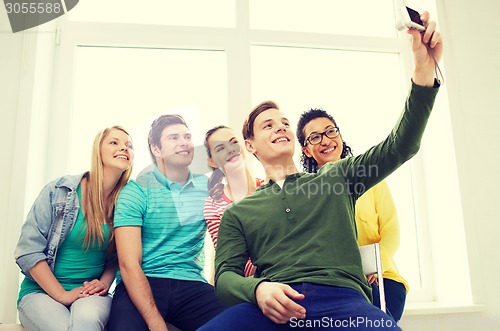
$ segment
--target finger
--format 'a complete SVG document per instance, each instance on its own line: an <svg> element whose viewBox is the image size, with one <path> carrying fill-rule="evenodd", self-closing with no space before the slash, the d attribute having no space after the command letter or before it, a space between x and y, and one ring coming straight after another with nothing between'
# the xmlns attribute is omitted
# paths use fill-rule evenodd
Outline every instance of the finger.
<svg viewBox="0 0 500 331"><path fill-rule="evenodd" d="M106 286L102 285L103 286L96 287L90 291L89 290L89 294L93 294L103 291L107 289Z"/></svg>
<svg viewBox="0 0 500 331"><path fill-rule="evenodd" d="M285 298L279 298L278 301L281 306L278 310L282 315L288 317L288 319L292 317L303 318L305 318L306 312L305 308L295 302L289 298L287 297L283 297Z"/></svg>
<svg viewBox="0 0 500 331"><path fill-rule="evenodd" d="M285 316L274 310L270 310L272 311L268 311L267 314L264 314L265 316L275 323L279 324L283 324L286 323L289 319L289 318Z"/></svg>
<svg viewBox="0 0 500 331"><path fill-rule="evenodd" d="M424 24L426 26L430 18L430 13L428 11L424 11L420 14L420 18L421 20Z"/></svg>
<svg viewBox="0 0 500 331"><path fill-rule="evenodd" d="M287 314L285 309L281 306L277 307L268 307L270 308L265 315L276 323L281 324L283 324L289 321L293 316L291 316Z"/></svg>
<svg viewBox="0 0 500 331"><path fill-rule="evenodd" d="M414 29L408 29L407 32L410 36L411 38L411 42L412 50L415 51L421 46L422 42L422 35L418 30Z"/></svg>
<svg viewBox="0 0 500 331"><path fill-rule="evenodd" d="M292 288L288 286L287 287L284 291L285 295L290 298L296 300L301 300L305 297L304 294L302 294L298 292Z"/></svg>
<svg viewBox="0 0 500 331"><path fill-rule="evenodd" d="M261 303L261 308L265 316L271 319L276 323L283 323L287 321L294 316L292 312L288 311L288 309L284 306L284 302L292 300L282 293L279 295L273 296L268 298Z"/></svg>
<svg viewBox="0 0 500 331"><path fill-rule="evenodd" d="M433 35L436 30L436 22L434 21L429 22L429 23L423 36L423 42L427 44L431 39Z"/></svg>
<svg viewBox="0 0 500 331"><path fill-rule="evenodd" d="M438 44L442 42L442 36L440 32L439 31L435 31L429 44L431 48L435 48Z"/></svg>

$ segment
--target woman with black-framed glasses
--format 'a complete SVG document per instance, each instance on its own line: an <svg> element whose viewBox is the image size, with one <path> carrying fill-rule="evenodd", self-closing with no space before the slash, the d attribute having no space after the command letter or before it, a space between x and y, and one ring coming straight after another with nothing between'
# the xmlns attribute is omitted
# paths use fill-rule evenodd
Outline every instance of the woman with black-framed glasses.
<svg viewBox="0 0 500 331"><path fill-rule="evenodd" d="M363 194L356 202L355 217L358 234L358 246L376 243L380 243L381 250L386 302L388 310L396 321L400 319L403 312L409 286L407 282L399 273L393 257L399 245L399 227L396 210L387 182L382 181ZM352 149L343 141L340 130L332 116L322 109L310 109L302 114L297 125L297 137L302 147L301 164L306 172L317 172L319 168L328 162L334 162L352 155ZM370 275L368 281L372 287L374 302L378 307L380 303L376 275Z"/></svg>

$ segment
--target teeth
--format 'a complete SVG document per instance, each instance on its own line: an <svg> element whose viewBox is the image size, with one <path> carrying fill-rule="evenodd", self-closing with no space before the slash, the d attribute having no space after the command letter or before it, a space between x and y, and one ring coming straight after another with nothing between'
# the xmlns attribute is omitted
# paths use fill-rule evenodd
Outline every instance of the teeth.
<svg viewBox="0 0 500 331"><path fill-rule="evenodd" d="M114 158L118 158L128 160L128 157L121 155L119 155Z"/></svg>
<svg viewBox="0 0 500 331"><path fill-rule="evenodd" d="M279 143L284 141L288 141L288 139L284 137L280 138L276 140L275 139L275 143Z"/></svg>
<svg viewBox="0 0 500 331"><path fill-rule="evenodd" d="M335 150L335 147L331 148L328 149L323 151L323 153L327 153L331 152Z"/></svg>

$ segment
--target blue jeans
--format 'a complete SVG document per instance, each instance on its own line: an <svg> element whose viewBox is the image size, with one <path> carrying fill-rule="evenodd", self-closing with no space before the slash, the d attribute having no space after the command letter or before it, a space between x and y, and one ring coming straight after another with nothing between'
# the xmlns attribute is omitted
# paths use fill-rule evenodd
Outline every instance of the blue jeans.
<svg viewBox="0 0 500 331"><path fill-rule="evenodd" d="M104 330L109 317L111 304L112 300L111 296L91 296L78 299L70 306L66 306L56 301L45 293L31 293L24 296L20 301L18 305L19 317L21 323L26 330L31 331L43 331L47 330L56 331L65 331L69 330L76 331L97 331Z"/></svg>
<svg viewBox="0 0 500 331"><path fill-rule="evenodd" d="M318 285L307 283L291 285L297 291L304 294L305 298L297 302L306 309L306 319L292 319L286 324L276 324L263 315L259 307L251 303L244 303L231 307L199 329L199 331L237 331L296 330L370 330L376 331L387 330L401 330L392 318L373 305L359 292L353 289L339 287Z"/></svg>
<svg viewBox="0 0 500 331"><path fill-rule="evenodd" d="M395 321L400 321L405 306L406 294L406 289L402 283L397 282L393 280L384 278L384 284L386 303L386 307L389 314L393 317ZM380 294L378 286L373 283L371 284L374 303L377 307L380 307Z"/></svg>
<svg viewBox="0 0 500 331"><path fill-rule="evenodd" d="M217 298L215 294L214 289L210 284L199 281L189 281L148 277L149 282L157 308L166 322L170 323L183 331L195 330L221 312L228 307L221 303ZM109 331L133 331L148 330L146 323L132 302L122 281L115 289L111 310L111 314L107 329Z"/></svg>

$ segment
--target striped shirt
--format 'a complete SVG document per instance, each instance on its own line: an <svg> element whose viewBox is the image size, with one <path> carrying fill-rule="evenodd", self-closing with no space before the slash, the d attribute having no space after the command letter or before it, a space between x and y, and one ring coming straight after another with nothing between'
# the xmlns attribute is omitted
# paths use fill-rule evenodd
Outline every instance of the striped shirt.
<svg viewBox="0 0 500 331"><path fill-rule="evenodd" d="M212 239L215 248L216 250L218 236L218 232L220 224L220 221L225 210L233 204L233 201L223 193L221 199L215 200L210 196L206 198L204 208L204 216L207 223L209 233ZM245 267L244 272L245 277L251 276L252 269L253 265L249 259ZM264 181L256 178L256 186L259 187Z"/></svg>
<svg viewBox="0 0 500 331"><path fill-rule="evenodd" d="M140 175L136 181L132 180L124 186L119 195L115 211L114 222L114 227L131 226L142 226L142 269L145 275L150 277L167 278L186 280L205 281L202 275L204 260L203 247L206 225L203 215L204 201L208 194L207 185L207 176L189 173L188 181L182 186L178 183L168 180L156 166L152 171L148 171ZM122 279L118 276L118 281Z"/></svg>

